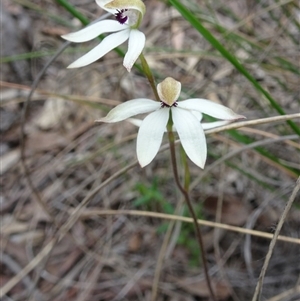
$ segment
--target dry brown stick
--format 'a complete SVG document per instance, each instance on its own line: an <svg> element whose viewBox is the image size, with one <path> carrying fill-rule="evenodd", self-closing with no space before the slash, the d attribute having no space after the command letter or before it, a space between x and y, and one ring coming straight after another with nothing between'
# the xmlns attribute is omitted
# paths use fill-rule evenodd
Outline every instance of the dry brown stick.
<svg viewBox="0 0 300 301"><path fill-rule="evenodd" d="M161 247L160 250L156 264L153 281L152 286L151 301L156 301L158 289L159 282L163 263L167 250L167 249L171 236L176 221L171 221L168 226L167 232L166 233ZM182 206L184 200L180 200L175 210L175 214L178 214Z"/></svg>
<svg viewBox="0 0 300 301"><path fill-rule="evenodd" d="M220 276L227 284L227 286L234 301L238 301L239 299L235 292L229 279L228 274L225 270L225 263L222 259L222 257L220 247L220 241L222 237L222 232L224 232L225 231L218 228L214 228L213 233L213 238L214 254L217 266L218 266ZM215 220L217 223L221 223L223 205L224 199L225 181L220 182L220 187L218 190L218 196L216 212ZM225 178L226 174L225 168L225 164L220 165L219 175L220 173L220 178ZM224 153L228 151L227 147L224 151Z"/></svg>
<svg viewBox="0 0 300 301"><path fill-rule="evenodd" d="M300 285L297 285L297 286L288 290L287 290L284 292L267 300L268 301L283 301L288 299L286 298L292 297L299 293L300 293Z"/></svg>
<svg viewBox="0 0 300 301"><path fill-rule="evenodd" d="M20 281L30 272L50 253L55 244L57 240L54 237L43 249L38 255L34 257L30 263L25 267L16 275L12 278L1 288L0 293L0 299L4 296Z"/></svg>
<svg viewBox="0 0 300 301"><path fill-rule="evenodd" d="M5 265L14 273L18 274L21 269L22 271L22 267L10 256L9 255L2 252L0 252L0 262ZM36 298L40 300L43 300L45 296L35 287L35 284L33 280L27 275L25 275L22 279L22 281L25 286L29 291L33 290L33 292Z"/></svg>
<svg viewBox="0 0 300 301"><path fill-rule="evenodd" d="M160 277L165 256L167 248L172 232L175 222L176 221L171 221L168 226L168 228L163 240L156 263L155 268L152 286L151 299L151 301L156 301L157 299L158 288Z"/></svg>
<svg viewBox="0 0 300 301"><path fill-rule="evenodd" d="M204 244L202 232L200 226L197 221L197 216L193 205L190 197L189 190L186 186L181 184L180 181L177 167L175 145L175 139L174 134L172 130L172 126L173 124L171 114L169 120L167 127L169 141L169 145L171 157L171 163L175 182L179 190L182 194L188 207L190 215L192 217L195 230L195 235L199 246L201 262L202 264L205 277L206 284L209 292L210 300L215 301L217 300L212 286L211 277L210 278L208 263L206 255L206 251L204 247Z"/></svg>
<svg viewBox="0 0 300 301"><path fill-rule="evenodd" d="M262 146L283 141L295 139L299 139L297 135L287 135L289 136L285 136L276 138L269 138L262 140L257 141L250 144L244 145L243 146L228 153L215 161L204 170L199 177L198 177L193 181L191 185L191 189L192 189L211 171L217 166L223 162L231 158L244 151L255 148L255 147Z"/></svg>
<svg viewBox="0 0 300 301"><path fill-rule="evenodd" d="M299 293L300 293L300 275L296 284L294 287L283 292L278 295L274 296L267 300L268 301L283 301L288 299L286 298L292 297L296 297L295 295Z"/></svg>
<svg viewBox="0 0 300 301"><path fill-rule="evenodd" d="M212 129L208 130L205 131L206 134L216 133L221 132L227 130L240 128L246 126L256 125L269 123L273 122L280 121L295 119L300 118L300 113L294 113L296 114L284 115L276 116L272 117L257 119L248 121L238 122Z"/></svg>
<svg viewBox="0 0 300 301"><path fill-rule="evenodd" d="M87 210L83 212L79 211L76 210L78 215L82 218L88 217L96 215L123 215L145 216L157 218L173 220L192 223L193 222L191 218L180 216L175 216L173 215L154 212L133 210ZM0 299L8 292L26 275L40 263L43 259L52 249L57 241L54 237L44 248L20 273L15 276L1 288L0 293ZM198 224L205 225L211 227L216 227L245 234L248 234L269 239L272 239L273 235L271 234L259 231L240 228L241 227L230 226L225 224L221 224L203 220L198 220ZM277 240L293 243L300 244L300 239L278 235ZM104 186L100 184L101 188ZM108 183L102 183L106 185ZM61 239L64 236L60 236ZM71 226L74 224L72 222ZM67 230L65 228L64 232Z"/></svg>
<svg viewBox="0 0 300 301"><path fill-rule="evenodd" d="M280 219L278 223L273 237L270 243L268 252L262 268L261 271L257 284L252 300L253 301L260 301L261 299L261 295L265 274L269 264L275 245L278 239L279 234L284 223L288 213L295 199L297 194L300 189L300 177L298 177L298 179L296 183L296 185L288 201Z"/></svg>
<svg viewBox="0 0 300 301"><path fill-rule="evenodd" d="M185 222L192 223L192 219L189 217L180 216L169 214L148 211L132 210L107 210L105 209L101 210L93 209L91 210L86 210L81 213L80 217L84 219L90 217L100 215L98 216L107 215L122 215L143 216L156 218L169 220L173 220ZM198 219L198 223L201 225L223 229L230 231L246 234L269 239L273 239L273 234L268 233L255 230L247 229L220 223L213 222L204 220ZM298 244L300 244L300 239L291 237L283 236L279 235L277 240Z"/></svg>
<svg viewBox="0 0 300 301"><path fill-rule="evenodd" d="M76 209L76 214L72 215L60 230L58 238L53 238L31 262L9 281L3 286L0 292L0 299L8 292L26 275L39 264L39 263L52 249L57 241L63 238L64 236L73 225L80 215L80 211L89 201L94 195L112 180L137 165L137 160L115 174L100 185L88 195ZM281 121L290 119L299 118L300 114L290 114L292 115L278 116L238 123L206 131L207 135L208 134L241 127L249 125L254 125L278 121ZM221 228L242 233L246 233L271 239L272 235L258 231L251 230L251 231L236 227L221 224L217 225L211 222L198 220L199 223L205 225L214 227L217 226ZM146 213L150 216L168 219L174 219L179 221L192 222L192 220L188 218L164 215L163 217L159 216L155 213L147 212L142 213L137 211L134 215L148 215ZM300 243L299 239L281 236L279 236L277 240L281 240L294 243ZM121 212L105 213L108 214L124 214L122 210ZM161 147L161 151L168 149L168 145ZM176 141L177 144L180 141Z"/></svg>
<svg viewBox="0 0 300 301"><path fill-rule="evenodd" d="M97 283L97 280L102 269L103 268L103 264L98 262L88 276L86 282L87 280L87 284L83 287L82 291L78 293L78 297L77 297L76 301L87 300L88 300L88 296L89 296L91 292L94 288Z"/></svg>
<svg viewBox="0 0 300 301"><path fill-rule="evenodd" d="M68 46L71 42L65 42L51 59L47 63L39 73L35 79L31 87L30 93L28 95L23 107L21 115L20 139L21 164L26 181L36 200L50 220L55 224L55 218L52 214L50 210L45 202L39 192L34 185L31 178L29 169L26 164L25 151L25 130L26 116L28 111L30 100L42 77L46 71L53 62Z"/></svg>
<svg viewBox="0 0 300 301"><path fill-rule="evenodd" d="M281 136L279 135L278 135L268 132L270 131L262 130L248 127L244 127L240 129L242 132L246 132L247 133L259 135L268 138L277 138ZM298 149L300 150L300 144L296 142L288 140L287 140L283 142L288 145Z"/></svg>
<svg viewBox="0 0 300 301"><path fill-rule="evenodd" d="M42 250L35 258L16 275L12 278L1 288L0 293L0 299L6 294L25 276L34 269L53 248L55 244L61 240L68 232L77 220L80 215L81 211L88 203L93 196L112 181L138 164L136 160L134 162L118 171L104 182L89 193L84 199L76 208L71 215L66 223L61 227L57 233L56 237L51 240Z"/></svg>

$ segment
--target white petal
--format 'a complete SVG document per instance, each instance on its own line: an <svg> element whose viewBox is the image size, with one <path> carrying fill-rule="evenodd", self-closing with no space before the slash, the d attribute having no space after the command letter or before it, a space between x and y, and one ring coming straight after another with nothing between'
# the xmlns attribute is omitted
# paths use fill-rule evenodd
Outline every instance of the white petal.
<svg viewBox="0 0 300 301"><path fill-rule="evenodd" d="M145 34L136 29L132 29L130 33L128 44L128 50L124 58L123 64L128 71L129 73L133 65L138 58L141 53L142 52L145 45Z"/></svg>
<svg viewBox="0 0 300 301"><path fill-rule="evenodd" d="M154 158L159 150L169 117L169 108L163 108L148 115L143 121L138 133L137 140L137 155L139 163L143 167L149 164Z"/></svg>
<svg viewBox="0 0 300 301"><path fill-rule="evenodd" d="M216 118L228 120L235 120L245 118L244 116L235 113L230 109L224 106L205 99L189 99L187 100L178 102L178 107L181 108L198 111Z"/></svg>
<svg viewBox="0 0 300 301"><path fill-rule="evenodd" d="M127 121L134 125L138 127L140 127L143 121L143 120L135 118L130 118L125 121ZM173 124L172 131L175 132L176 130L176 129ZM167 128L165 128L165 133L167 133Z"/></svg>
<svg viewBox="0 0 300 301"><path fill-rule="evenodd" d="M96 122L101 122L112 123L124 120L136 115L140 114L147 113L154 111L160 108L160 104L159 102L148 99L133 99L135 100L130 100L123 103L117 106L110 111L107 116L99 120L96 120Z"/></svg>
<svg viewBox="0 0 300 301"><path fill-rule="evenodd" d="M143 120L135 118L130 118L125 121L127 121L134 125L138 127L140 127L143 121ZM172 131L175 132L176 130L176 129L173 124ZM166 127L164 132L167 133L167 129Z"/></svg>
<svg viewBox="0 0 300 301"><path fill-rule="evenodd" d="M127 29L110 35L103 39L101 43L86 54L78 59L70 65L69 64L68 68L76 68L85 66L90 64L94 62L102 57L110 51L118 46L128 39L130 31L130 29Z"/></svg>
<svg viewBox="0 0 300 301"><path fill-rule="evenodd" d="M201 125L204 130L211 129L216 127L220 127L221 126L226 125L232 122L231 120L219 121L217 121L206 123L201 122L203 118L203 114L198 111L191 111L191 112L201 123Z"/></svg>
<svg viewBox="0 0 300 301"><path fill-rule="evenodd" d="M140 127L143 121L143 120L135 118L130 118L128 119L127 120L127 121L134 125L138 127Z"/></svg>
<svg viewBox="0 0 300 301"><path fill-rule="evenodd" d="M207 123L201 123L203 129L205 130L214 128L229 124L230 123L232 122L229 120L225 120L227 121L218 121Z"/></svg>
<svg viewBox="0 0 300 301"><path fill-rule="evenodd" d="M203 118L203 116L201 112L197 111L191 111L192 114L201 122Z"/></svg>
<svg viewBox="0 0 300 301"><path fill-rule="evenodd" d="M85 42L93 39L104 33L115 32L123 30L127 28L129 26L122 24L115 20L103 20L91 25L76 32L70 33L62 36L63 39L73 42Z"/></svg>
<svg viewBox="0 0 300 301"><path fill-rule="evenodd" d="M207 155L206 139L201 125L197 118L189 111L183 110L177 107L172 107L172 118L180 139L182 145L187 155L191 161L201 168L204 168L205 163Z"/></svg>

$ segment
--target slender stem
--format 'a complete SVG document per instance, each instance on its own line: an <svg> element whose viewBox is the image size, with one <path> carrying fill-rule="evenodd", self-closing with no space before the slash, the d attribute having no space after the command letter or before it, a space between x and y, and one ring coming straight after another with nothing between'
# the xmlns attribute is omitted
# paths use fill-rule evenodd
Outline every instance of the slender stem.
<svg viewBox="0 0 300 301"><path fill-rule="evenodd" d="M300 189L300 177L298 177L296 184L290 197L285 207L277 225L274 235L270 243L268 251L263 266L261 270L252 300L253 301L260 301L261 299L262 289L265 276L269 263L271 258L280 232L294 201Z"/></svg>
<svg viewBox="0 0 300 301"><path fill-rule="evenodd" d="M176 160L175 143L175 138L172 130L172 126L173 122L172 123L171 113L167 127L168 131L169 144L171 155L171 160L175 181L179 189L183 195L187 204L194 223L196 234L197 239L201 253L205 276L207 284L210 293L210 297L213 301L217 301L216 300L212 287L208 270L207 261L200 227L198 223L196 214L193 208L189 195L188 191L182 186L180 182L178 173Z"/></svg>
<svg viewBox="0 0 300 301"><path fill-rule="evenodd" d="M184 167L184 184L183 186L186 191L190 190L189 189L190 183L190 172L188 163L187 156L182 146L180 146L180 149L181 159L183 163Z"/></svg>
<svg viewBox="0 0 300 301"><path fill-rule="evenodd" d="M150 68L142 52L140 55L140 58L142 66L144 73L148 80L150 84L154 94L157 101L161 101L160 100L156 87L156 85L155 80Z"/></svg>
<svg viewBox="0 0 300 301"><path fill-rule="evenodd" d="M33 82L31 87L30 92L24 104L21 115L20 141L21 164L24 172L25 178L30 189L32 193L35 197L38 203L42 208L43 210L54 224L59 228L59 226L55 220L55 218L40 194L35 187L31 178L29 169L26 164L25 147L26 149L25 142L25 129L26 117L31 99L41 79L50 66L65 49L69 46L70 42L65 42L56 52L55 54L47 63L39 73Z"/></svg>
<svg viewBox="0 0 300 301"><path fill-rule="evenodd" d="M188 191L189 181L189 172L186 173L185 186L184 188L180 182L178 173L177 169L175 149L175 139L174 135L172 131L173 121L172 123L171 109L170 114L169 121L167 127L169 140L169 144L171 155L171 159L173 170L175 180L176 184L183 195L187 204L194 223L196 234L197 239L201 253L205 276L210 295L211 300L216 301L216 299L212 287L208 270L207 261L201 232L200 227L198 223L196 214L191 203ZM145 58L143 54L141 54L140 57L141 62L144 73L148 80L150 84L154 94L157 101L160 101L160 99L157 91L154 77ZM187 166L185 166L186 171L188 171Z"/></svg>

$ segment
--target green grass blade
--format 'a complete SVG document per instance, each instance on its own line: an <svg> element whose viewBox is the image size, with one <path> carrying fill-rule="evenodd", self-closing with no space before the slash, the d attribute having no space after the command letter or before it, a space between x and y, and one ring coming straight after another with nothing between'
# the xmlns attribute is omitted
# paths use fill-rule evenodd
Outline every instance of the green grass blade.
<svg viewBox="0 0 300 301"><path fill-rule="evenodd" d="M61 24L65 26L72 26L70 22L64 18L59 16L59 15L51 13L46 10L42 9L39 5L34 3L34 1L24 0L14 0L10 2L15 2L22 6L42 15L46 16L55 21L56 23Z"/></svg>
<svg viewBox="0 0 300 301"><path fill-rule="evenodd" d="M242 65L231 53L226 50L223 46L201 23L179 0L169 0L169 3L177 9L181 14L201 35L216 49L220 52L222 56L228 60L240 73L244 75L253 86L262 94L266 97L272 106L278 113L282 115L286 115L285 111L281 107L272 97L255 79ZM300 128L292 121L286 121L289 125L294 131L296 133L300 136Z"/></svg>
<svg viewBox="0 0 300 301"><path fill-rule="evenodd" d="M86 26L87 25L91 22L83 15L72 5L67 1L65 0L56 0L56 2L66 9L69 13L79 20L82 24Z"/></svg>

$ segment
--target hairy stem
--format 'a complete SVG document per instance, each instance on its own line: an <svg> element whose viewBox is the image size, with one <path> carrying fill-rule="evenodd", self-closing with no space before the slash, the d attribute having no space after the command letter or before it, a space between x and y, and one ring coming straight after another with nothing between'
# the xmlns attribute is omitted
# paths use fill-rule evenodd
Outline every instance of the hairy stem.
<svg viewBox="0 0 300 301"><path fill-rule="evenodd" d="M154 94L157 101L160 101L156 87L156 85L154 77L144 56L142 52L140 55L140 58L142 66L144 73L148 80L152 89Z"/></svg>
<svg viewBox="0 0 300 301"><path fill-rule="evenodd" d="M195 228L196 235L200 250L204 269L205 276L210 295L211 300L216 301L216 299L212 287L208 270L206 255L203 243L203 241L200 227L198 223L196 214L192 205L188 191L182 186L180 182L178 173L176 160L175 143L175 138L172 129L172 123L171 114L170 117L169 122L167 126L168 132L169 144L171 156L171 161L175 180L176 184L183 195L188 206L190 214L191 214Z"/></svg>
<svg viewBox="0 0 300 301"><path fill-rule="evenodd" d="M189 172L186 160L185 161L185 169L186 173L184 188L181 184L179 178L176 161L175 146L175 138L172 129L173 123L170 109L170 114L169 121L167 127L168 132L169 144L171 155L171 159L173 170L175 180L176 184L183 195L185 200L187 204L194 223L196 234L197 239L201 253L205 276L210 295L210 299L213 301L217 301L216 300L212 287L208 270L207 261L201 232L200 227L198 223L196 214L191 203L188 191L189 182ZM157 91L154 77L144 56L141 53L140 58L141 62L144 73L148 80L150 84L154 94L157 101L160 101L160 99Z"/></svg>
<svg viewBox="0 0 300 301"><path fill-rule="evenodd" d="M183 186L186 191L190 190L189 189L190 183L190 172L188 163L187 156L182 146L180 146L180 149L181 159L183 163L184 167L184 184Z"/></svg>

